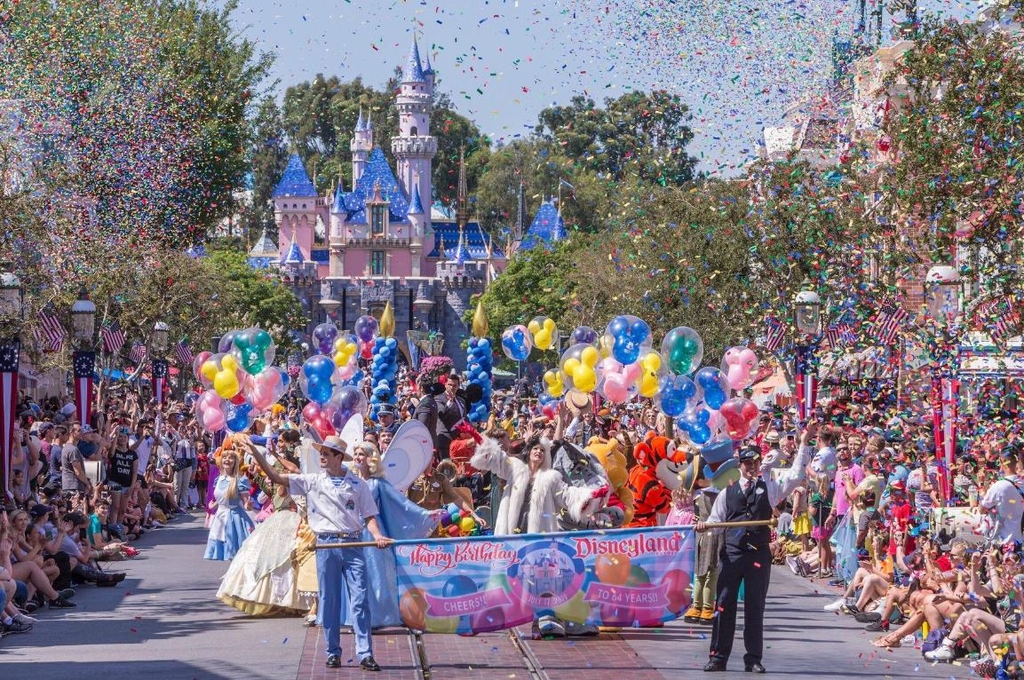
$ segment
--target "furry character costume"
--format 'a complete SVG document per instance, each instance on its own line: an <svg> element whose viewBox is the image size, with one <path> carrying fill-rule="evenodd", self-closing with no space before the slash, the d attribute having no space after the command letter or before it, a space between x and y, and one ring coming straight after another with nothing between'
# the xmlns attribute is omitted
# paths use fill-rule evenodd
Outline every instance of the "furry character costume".
<svg viewBox="0 0 1024 680"><path fill-rule="evenodd" d="M634 452L637 463L630 471L627 485L633 496L634 516L628 526L636 527L657 526L657 515L668 511L671 504L671 491L680 486L681 482L679 475L686 466L685 453L677 450L674 441L666 437L658 436L652 432L648 434L642 442L636 445Z"/></svg>
<svg viewBox="0 0 1024 680"><path fill-rule="evenodd" d="M557 517L563 509L574 521L583 522L603 503L602 489L597 489L573 487L565 483L560 472L551 468L550 444L549 440L540 440L545 452L545 460L532 478L533 488L529 499L527 532L532 534L558 531ZM470 463L475 468L492 472L506 482L497 515L494 519L494 535L509 535L518 533L518 521L527 498L527 489L531 480L529 465L518 458L506 455L496 440L484 436L477 446Z"/></svg>
<svg viewBox="0 0 1024 680"><path fill-rule="evenodd" d="M628 525L632 520L634 513L634 505L632 493L628 485L628 472L626 458L622 451L622 444L616 439L606 439L602 437L592 437L587 445L585 450L598 458L605 470L611 486L611 491L607 504L609 509L617 509L610 512L618 516L618 520L613 526Z"/></svg>

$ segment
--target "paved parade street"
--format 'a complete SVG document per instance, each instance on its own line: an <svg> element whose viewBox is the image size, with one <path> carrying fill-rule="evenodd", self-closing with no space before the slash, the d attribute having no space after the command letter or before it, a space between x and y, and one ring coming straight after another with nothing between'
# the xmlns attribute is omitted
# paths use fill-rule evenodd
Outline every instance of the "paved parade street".
<svg viewBox="0 0 1024 680"><path fill-rule="evenodd" d="M117 588L82 587L75 599L77 610L44 611L32 632L0 640L0 664L5 674L30 669L35 680L78 678L108 679L149 677L171 680L198 678L256 678L281 679L374 677L351 665L338 670L324 669L321 630L304 628L297 618L251 619L217 601L214 596L224 564L200 559L206 536L199 514L185 518L139 542L143 555L123 565L130 576ZM429 674L424 673L418 654L414 656L411 636L401 628L374 635L376 657L384 669L381 678L487 679L576 678L591 680L650 680L704 677L700 670L706 661L710 629L677 622L660 629L632 630L590 638L520 642L529 652L524 659L505 632L471 636L423 635ZM795 678L871 678L970 677L966 665L931 667L915 649L877 651L869 645L870 637L852 619L822 612L821 606L833 599L781 567L775 567L766 617L766 666L770 673ZM736 658L726 677L744 677L741 659ZM343 636L343 652L351 651L351 636Z"/></svg>

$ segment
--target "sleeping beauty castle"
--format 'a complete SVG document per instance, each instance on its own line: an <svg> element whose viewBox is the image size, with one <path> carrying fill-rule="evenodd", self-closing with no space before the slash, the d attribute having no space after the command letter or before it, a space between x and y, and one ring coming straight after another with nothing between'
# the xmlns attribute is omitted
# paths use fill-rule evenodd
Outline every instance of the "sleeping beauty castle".
<svg viewBox="0 0 1024 680"><path fill-rule="evenodd" d="M313 326L330 319L342 330L350 330L358 317L367 313L379 317L389 302L396 320L395 335L406 359L415 366L424 355L445 353L455 359L458 369L465 356L458 346L471 335L463 318L473 295L481 293L505 268L506 256L470 216L464 163L460 164L457 202L453 211L433 205L432 166L438 143L430 131L435 75L428 59L422 60L415 39L405 63L395 103L399 116L399 133L389 141L397 167L390 168L371 124L360 114L350 142L353 184L348 190L340 185L328 196L319 196L298 155L292 155L273 194L278 246L265 233L250 251L251 266L278 269L306 307ZM546 210L545 229L551 231L550 210ZM553 231L564 233L559 223Z"/></svg>

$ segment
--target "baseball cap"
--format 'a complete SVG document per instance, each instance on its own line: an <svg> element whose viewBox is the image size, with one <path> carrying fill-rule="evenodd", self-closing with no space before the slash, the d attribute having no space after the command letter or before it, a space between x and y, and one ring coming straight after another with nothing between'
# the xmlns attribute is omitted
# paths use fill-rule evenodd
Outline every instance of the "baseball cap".
<svg viewBox="0 0 1024 680"><path fill-rule="evenodd" d="M53 507L48 505L36 504L29 510L29 515L34 519L41 517L45 514L53 512Z"/></svg>

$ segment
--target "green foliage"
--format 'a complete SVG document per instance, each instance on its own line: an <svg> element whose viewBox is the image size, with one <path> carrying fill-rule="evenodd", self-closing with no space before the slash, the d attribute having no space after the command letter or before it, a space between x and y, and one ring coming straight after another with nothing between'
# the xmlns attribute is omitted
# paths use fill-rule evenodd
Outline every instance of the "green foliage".
<svg viewBox="0 0 1024 680"><path fill-rule="evenodd" d="M272 197L273 191L287 164L288 154L281 111L272 97L266 97L260 104L254 123L254 137L249 146L248 155L252 170L252 204L244 218L246 228L253 240L265 229L273 238L277 231L273 213Z"/></svg>

